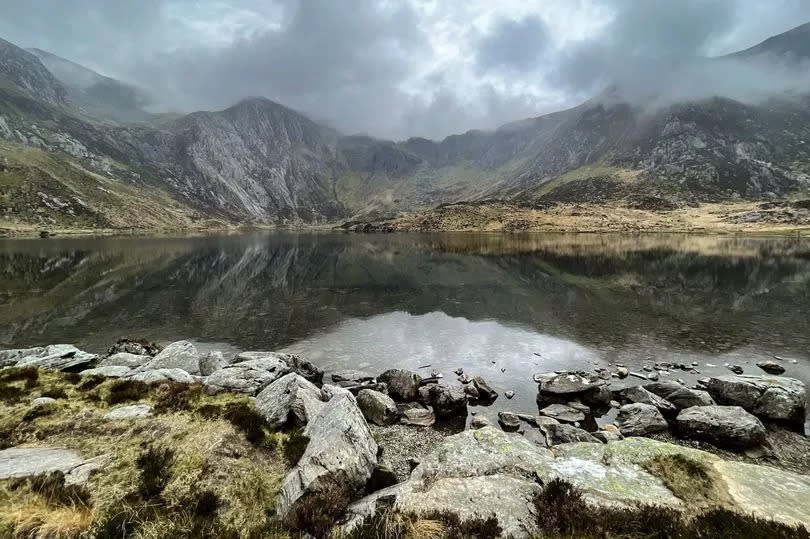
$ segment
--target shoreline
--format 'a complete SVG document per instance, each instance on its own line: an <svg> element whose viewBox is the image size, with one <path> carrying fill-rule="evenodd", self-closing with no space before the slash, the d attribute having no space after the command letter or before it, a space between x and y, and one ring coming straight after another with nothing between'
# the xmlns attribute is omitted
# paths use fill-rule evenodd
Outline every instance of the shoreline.
<svg viewBox="0 0 810 539"><path fill-rule="evenodd" d="M617 366L592 371L535 373L538 412L500 411L495 423L476 415L474 404L510 398L494 392L483 378L457 368L457 381L394 368L380 374L337 370L326 381L323 370L297 354L257 351L239 352L229 361L216 349L203 354L186 340L160 346L149 341L121 339L102 354L90 354L68 344L0 351L0 439L0 531L8 524L7 504L28 503L26 511L42 526L56 518L66 528L64 499L71 503L69 525L80 531L104 529L116 534L145 524L168 535L183 507L209 507L190 516L197 537L231 532L292 537L304 530L320 538L335 532L346 538L374 537L376 526L409 519L433 519L443 530L468 535L530 537L550 531L532 508L551 503L562 504L551 512L572 511L578 498L550 501L552 484L587 497L589 508L611 521L617 504L625 508L610 532L620 535L628 531L622 523L647 511L672 511L670 527L689 527L694 517L722 510L762 533L772 525L791 533L810 529L810 511L800 503L810 495L810 442L804 434L806 391L800 381L771 375L716 377L695 388ZM713 401L738 399L739 384L755 384L759 391L781 392L775 407L765 402L716 405ZM55 473L60 484L41 491L39 476ZM596 424L594 418L612 409L619 413L610 425ZM595 522L587 522L576 536L598 535ZM262 486L256 494L240 479L245 473ZM396 515L377 501L389 497L395 499ZM251 514L234 524L232 514ZM749 489L743 498L735 495L739 488Z"/></svg>

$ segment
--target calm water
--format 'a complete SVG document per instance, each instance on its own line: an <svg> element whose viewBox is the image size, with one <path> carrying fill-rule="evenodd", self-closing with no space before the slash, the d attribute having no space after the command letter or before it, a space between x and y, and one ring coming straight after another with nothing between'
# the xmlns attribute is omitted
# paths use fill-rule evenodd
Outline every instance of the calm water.
<svg viewBox="0 0 810 539"><path fill-rule="evenodd" d="M787 374L810 382L810 242L803 240L680 236L439 234L422 235L276 234L229 237L177 239L143 238L0 240L0 348L64 342L100 352L122 335L166 342L185 338L229 352L244 348L300 351L325 369L362 368L378 373L392 366L442 372L449 381L455 368L486 377L497 389L517 391L515 400L499 399L498 408L536 409L532 372L623 363L636 369L653 361L699 362L701 375L727 373L724 362L740 363L750 374L759 372L755 361L776 355L786 358ZM695 379L675 371L672 378Z"/></svg>

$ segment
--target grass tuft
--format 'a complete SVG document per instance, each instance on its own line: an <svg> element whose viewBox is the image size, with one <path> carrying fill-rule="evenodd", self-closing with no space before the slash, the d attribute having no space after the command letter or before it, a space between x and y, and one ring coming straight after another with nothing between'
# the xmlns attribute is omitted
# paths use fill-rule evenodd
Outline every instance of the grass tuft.
<svg viewBox="0 0 810 539"><path fill-rule="evenodd" d="M172 449L149 444L145 448L138 457L136 462L139 472L139 493L144 500L151 500L159 498L168 484L172 477L171 468L175 457L175 453Z"/></svg>
<svg viewBox="0 0 810 539"><path fill-rule="evenodd" d="M110 405L118 404L123 402L134 401L138 401L146 398L149 394L150 389L149 385L143 382L134 380L120 380L115 380L109 385L108 392L105 398L106 402Z"/></svg>

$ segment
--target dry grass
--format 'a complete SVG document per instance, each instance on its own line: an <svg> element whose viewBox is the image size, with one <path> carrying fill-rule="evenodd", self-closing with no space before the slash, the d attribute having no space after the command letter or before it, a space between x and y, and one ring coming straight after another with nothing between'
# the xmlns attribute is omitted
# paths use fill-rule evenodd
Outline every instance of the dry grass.
<svg viewBox="0 0 810 539"><path fill-rule="evenodd" d="M227 416L227 410L237 408L246 414L246 407L254 405L247 397L229 394L209 396L192 388L181 391L172 385L132 389L112 380L86 385L58 372L40 371L37 387L26 390L23 379L5 383L23 391L22 398L14 403L0 406L0 432L10 445L72 448L87 458L108 454L110 465L90 478L86 503L36 492L29 486L16 486L10 481L0 481L0 537L131 537L135 538L194 537L284 537L286 532L274 519L274 501L288 468L280 449L287 435L271 432L264 426L252 426L262 431L262 443L250 442L239 420L234 423ZM107 396L123 394L160 407L160 412L151 417L117 421L103 420L110 407ZM46 416L32 417L30 400L38 394L40 386L64 391L65 395ZM204 406L222 413L207 417L197 411ZM87 398L89 393L102 398Z"/></svg>

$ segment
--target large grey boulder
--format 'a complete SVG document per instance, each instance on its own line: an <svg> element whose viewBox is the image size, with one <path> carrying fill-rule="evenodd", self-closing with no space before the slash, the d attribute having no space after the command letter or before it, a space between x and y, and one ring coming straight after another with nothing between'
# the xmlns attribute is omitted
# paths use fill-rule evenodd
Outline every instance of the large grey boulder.
<svg viewBox="0 0 810 539"><path fill-rule="evenodd" d="M767 375L758 376L750 375L735 376L727 375L710 378L706 389L718 404L739 406L761 418L785 423L802 430L805 420L807 395L804 384L799 380L792 378Z"/></svg>
<svg viewBox="0 0 810 539"><path fill-rule="evenodd" d="M634 386L620 390L619 396L622 400L631 403L639 403L648 404L654 406L664 415L672 416L676 414L677 410L676 406L664 398L640 386Z"/></svg>
<svg viewBox="0 0 810 539"><path fill-rule="evenodd" d="M162 369L146 370L126 375L125 378L148 383L175 382L192 384L197 380L185 370L174 368L164 368Z"/></svg>
<svg viewBox="0 0 810 539"><path fill-rule="evenodd" d="M446 386L437 384L431 387L429 394L430 403L437 418L447 418L465 416L467 415L467 409L468 399L463 387L457 386Z"/></svg>
<svg viewBox="0 0 810 539"><path fill-rule="evenodd" d="M386 371L378 377L378 381L387 384L389 394L396 402L409 402L418 400L419 396L419 388L422 378L417 374L407 370L397 369L391 369Z"/></svg>
<svg viewBox="0 0 810 539"><path fill-rule="evenodd" d="M619 410L616 421L620 431L624 436L644 436L658 432L666 431L668 428L668 424L658 409L653 405L642 403L634 403L622 406Z"/></svg>
<svg viewBox="0 0 810 539"><path fill-rule="evenodd" d="M255 395L273 382L290 372L288 365L281 359L277 357L265 356L265 357L246 360L229 365L212 373L205 382L208 393L230 392L243 393L249 395Z"/></svg>
<svg viewBox="0 0 810 539"><path fill-rule="evenodd" d="M379 425L388 425L393 423L398 419L398 414L396 404L391 398L384 394L370 389L363 389L357 395L356 399L358 405L367 421Z"/></svg>
<svg viewBox="0 0 810 539"><path fill-rule="evenodd" d="M98 367L81 371L81 375L86 376L90 376L94 375L115 378L125 377L133 372L132 368L124 366L104 366L102 367Z"/></svg>
<svg viewBox="0 0 810 539"><path fill-rule="evenodd" d="M540 414L545 416L550 417L562 422L569 423L575 423L584 421L585 415L583 412L575 408L565 404L552 404L540 410Z"/></svg>
<svg viewBox="0 0 810 539"><path fill-rule="evenodd" d="M148 362L152 360L152 356L146 355L134 354L126 352L118 352L103 359L98 362L97 366L100 367L120 366L132 368L137 368L147 364Z"/></svg>
<svg viewBox="0 0 810 539"><path fill-rule="evenodd" d="M200 374L203 376L208 376L228 365L221 351L211 351L202 356L199 363L200 367Z"/></svg>
<svg viewBox="0 0 810 539"><path fill-rule="evenodd" d="M152 359L144 368L149 370L166 369L180 369L185 371L190 374L196 375L200 375L200 363L201 355L193 344L187 341L178 341L172 343L167 346Z"/></svg>
<svg viewBox="0 0 810 539"><path fill-rule="evenodd" d="M345 391L331 391L332 396L306 426L303 433L309 440L305 451L297 464L283 480L276 504L276 513L282 519L287 519L304 497L314 495L327 489L339 487L350 499L363 490L377 465L378 447L353 395Z"/></svg>
<svg viewBox="0 0 810 539"><path fill-rule="evenodd" d="M256 407L271 427L276 429L286 426L302 426L307 424L311 419L323 406L322 391L310 381L295 373L289 373L270 384L256 396Z"/></svg>
<svg viewBox="0 0 810 539"><path fill-rule="evenodd" d="M17 360L15 365L20 367L27 366L64 371L74 371L81 370L83 367L97 359L97 355L88 353L81 350L72 345L66 344L47 345L44 349L33 349L38 352L32 355L27 355Z"/></svg>
<svg viewBox="0 0 810 539"><path fill-rule="evenodd" d="M263 360L284 363L287 367L287 372L294 372L306 379L317 385L322 384L324 372L302 356L295 354L278 352L262 351L248 351L237 354L234 360L234 364L252 363Z"/></svg>
<svg viewBox="0 0 810 539"><path fill-rule="evenodd" d="M705 406L714 405L715 403L708 391L688 388L676 381L661 381L642 385L643 388L666 400L675 406L679 410L685 409L694 406Z"/></svg>
<svg viewBox="0 0 810 539"><path fill-rule="evenodd" d="M765 440L766 430L759 420L739 406L697 406L689 408L680 412L676 419L676 427L681 437L705 441L721 447L739 448L743 449L759 445Z"/></svg>

